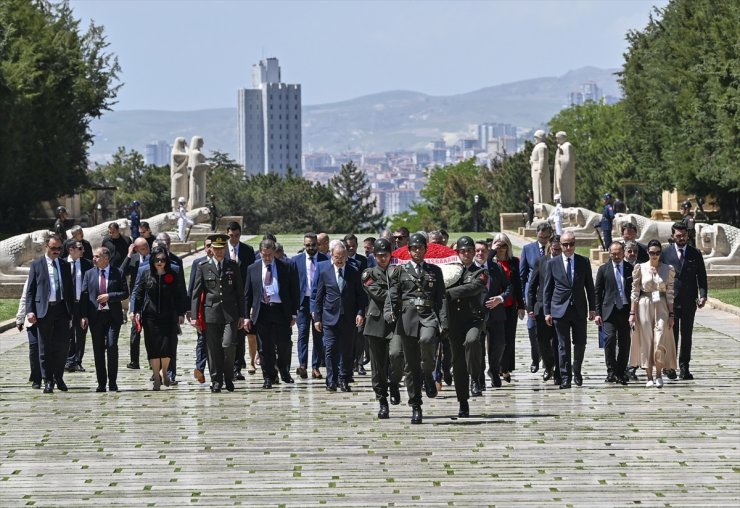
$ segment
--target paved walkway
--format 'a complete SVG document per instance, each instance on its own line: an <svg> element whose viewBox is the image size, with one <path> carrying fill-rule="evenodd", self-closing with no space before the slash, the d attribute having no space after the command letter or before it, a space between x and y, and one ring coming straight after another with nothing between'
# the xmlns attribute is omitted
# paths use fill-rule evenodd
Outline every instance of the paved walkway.
<svg viewBox="0 0 740 508"><path fill-rule="evenodd" d="M70 392L46 395L29 387L26 335L7 331L0 339L4 367L0 374L0 506L196 506L200 505L291 506L516 506L737 506L740 501L739 402L740 317L709 309L700 312L695 335L694 382L668 382L663 390L647 389L640 383L622 387L603 384L604 368L593 327L587 352L584 386L563 392L530 372L525 327L519 324L518 367L511 384L471 401L472 418L458 421L454 391L447 387L436 400L424 400L424 426L410 426L408 406L391 406L391 420L378 421L368 377L359 377L353 394L327 393L320 382L302 381L264 392L256 375L238 384L235 393L212 394L192 379L194 335L189 329L180 341L180 385L157 393L150 390L147 371L121 370L118 393L96 394L90 343L84 362L88 372L66 375ZM127 362L127 347L122 347L121 366Z"/></svg>

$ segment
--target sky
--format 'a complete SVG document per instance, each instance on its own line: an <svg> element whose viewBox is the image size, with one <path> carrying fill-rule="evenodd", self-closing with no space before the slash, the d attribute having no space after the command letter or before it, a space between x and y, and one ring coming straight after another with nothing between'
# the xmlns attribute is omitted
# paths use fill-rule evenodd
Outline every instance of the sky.
<svg viewBox="0 0 740 508"><path fill-rule="evenodd" d="M120 89L115 110L155 109L176 111L236 107L236 89L251 87L251 67L263 58L278 57L284 83L301 83L303 105L330 103L390 90L411 90L432 95L451 95L530 78L561 75L584 66L615 68L622 66L628 30L644 28L653 6L664 7L668 0L501 0L455 1L439 0L391 1L183 0L70 0L71 8L85 30L91 20L104 27L110 51L118 57L122 70L119 78L125 85Z"/></svg>

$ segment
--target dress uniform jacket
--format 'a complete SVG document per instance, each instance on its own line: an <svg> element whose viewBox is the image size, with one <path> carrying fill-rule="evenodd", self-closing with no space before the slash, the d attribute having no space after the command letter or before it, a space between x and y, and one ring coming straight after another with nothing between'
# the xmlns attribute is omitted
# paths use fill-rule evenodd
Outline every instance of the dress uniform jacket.
<svg viewBox="0 0 740 508"><path fill-rule="evenodd" d="M420 265L421 275L416 274L412 263L408 262L404 265L395 268L392 275L387 303L385 312L397 320L396 330L405 336L418 336L419 326L435 328L448 329L447 308L445 297L446 293L442 271L438 266L424 262Z"/></svg>
<svg viewBox="0 0 740 508"><path fill-rule="evenodd" d="M369 303L366 315L364 334L367 336L391 338L394 326L385 319L383 312L389 289L389 280L391 272L394 269L390 266L386 271L377 266L366 269L362 274L362 279L363 287L368 296Z"/></svg>
<svg viewBox="0 0 740 508"><path fill-rule="evenodd" d="M484 318L484 307L481 301L481 294L485 291L488 280L488 275L486 269L472 264L469 268L465 269L456 282L451 285L447 290L450 319L457 323L471 324L475 321L482 321Z"/></svg>
<svg viewBox="0 0 740 508"><path fill-rule="evenodd" d="M214 323L221 324L234 322L245 315L244 293L241 273L238 263L232 260L223 259L221 273L219 277L216 261L205 259L197 265L197 272L191 292L191 316L198 316L201 291L205 295L203 303L203 314L206 323Z"/></svg>

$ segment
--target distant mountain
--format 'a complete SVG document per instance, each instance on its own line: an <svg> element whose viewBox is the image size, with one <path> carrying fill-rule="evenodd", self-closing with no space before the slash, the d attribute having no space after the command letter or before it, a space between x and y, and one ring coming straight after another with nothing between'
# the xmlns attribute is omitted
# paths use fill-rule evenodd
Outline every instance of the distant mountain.
<svg viewBox="0 0 740 508"><path fill-rule="evenodd" d="M349 150L376 151L380 152L401 149L423 149L435 139L472 135L472 125L488 122L509 123L522 128L536 127L546 122L566 104L568 94L579 89L584 82L594 81L605 95L620 96L615 70L585 67L558 77L546 77L493 86L462 94L447 96L432 96L412 91L387 91L341 102L303 107L303 152L314 151L339 152ZM138 110L109 112L91 124L96 141L91 150L91 159L98 160L107 157L120 146L143 152L147 142L163 139L171 143L178 135L189 139L195 135L204 136L206 150L222 150L237 158L236 108L176 112L168 111Z"/></svg>

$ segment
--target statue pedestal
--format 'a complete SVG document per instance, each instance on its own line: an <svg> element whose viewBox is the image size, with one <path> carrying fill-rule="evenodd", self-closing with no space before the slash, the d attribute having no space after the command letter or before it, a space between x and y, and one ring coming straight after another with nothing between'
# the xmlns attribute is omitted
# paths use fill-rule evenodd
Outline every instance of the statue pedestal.
<svg viewBox="0 0 740 508"><path fill-rule="evenodd" d="M591 261L596 263L599 265L606 263L610 259L609 252L604 251L600 248L592 248L590 251L590 255L589 257Z"/></svg>
<svg viewBox="0 0 740 508"><path fill-rule="evenodd" d="M174 253L179 255L184 254L189 254L195 252L197 249L197 242L194 240L189 240L185 242L172 241L170 246L170 250Z"/></svg>
<svg viewBox="0 0 740 508"><path fill-rule="evenodd" d="M518 231L519 227L524 227L526 223L526 213L500 213L500 231Z"/></svg>

